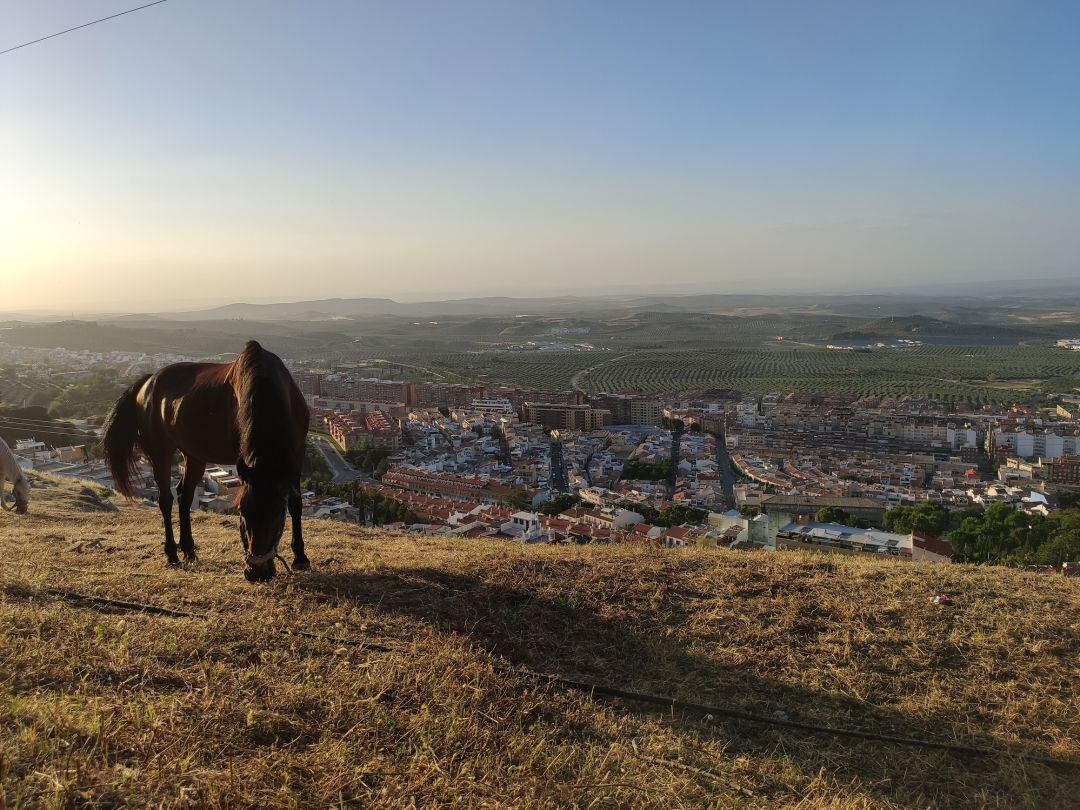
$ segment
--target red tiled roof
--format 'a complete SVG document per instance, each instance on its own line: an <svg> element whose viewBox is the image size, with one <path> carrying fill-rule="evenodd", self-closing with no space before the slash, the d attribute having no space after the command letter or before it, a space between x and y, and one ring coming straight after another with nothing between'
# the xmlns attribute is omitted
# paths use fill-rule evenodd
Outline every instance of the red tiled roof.
<svg viewBox="0 0 1080 810"><path fill-rule="evenodd" d="M936 554L947 557L951 559L955 553L950 543L946 540L934 537L930 535L918 532L912 532L912 543L914 547Z"/></svg>

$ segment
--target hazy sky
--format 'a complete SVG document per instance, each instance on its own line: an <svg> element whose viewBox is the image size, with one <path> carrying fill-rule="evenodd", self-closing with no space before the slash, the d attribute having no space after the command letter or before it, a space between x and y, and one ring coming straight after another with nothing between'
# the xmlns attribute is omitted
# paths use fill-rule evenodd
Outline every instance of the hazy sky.
<svg viewBox="0 0 1080 810"><path fill-rule="evenodd" d="M858 289L935 281L1080 275L1080 3L1018 2L617 2L368 2L364 0L172 0L152 8L0 57L0 309L155 310L228 300L375 295L402 299L653 289L755 292L785 289ZM0 0L0 49L139 4L140 0Z"/></svg>

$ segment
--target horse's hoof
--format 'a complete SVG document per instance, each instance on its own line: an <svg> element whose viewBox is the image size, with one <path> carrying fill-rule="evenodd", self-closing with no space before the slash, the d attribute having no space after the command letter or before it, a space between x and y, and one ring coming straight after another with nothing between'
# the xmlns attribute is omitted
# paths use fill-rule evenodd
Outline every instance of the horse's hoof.
<svg viewBox="0 0 1080 810"><path fill-rule="evenodd" d="M292 566L294 570L301 571L306 571L311 569L311 563L307 557L295 557Z"/></svg>
<svg viewBox="0 0 1080 810"><path fill-rule="evenodd" d="M188 565L192 565L198 562L198 556L194 553L189 554L185 553L184 558L184 563Z"/></svg>
<svg viewBox="0 0 1080 810"><path fill-rule="evenodd" d="M181 566L179 559L171 559L166 561L166 568L180 568Z"/></svg>

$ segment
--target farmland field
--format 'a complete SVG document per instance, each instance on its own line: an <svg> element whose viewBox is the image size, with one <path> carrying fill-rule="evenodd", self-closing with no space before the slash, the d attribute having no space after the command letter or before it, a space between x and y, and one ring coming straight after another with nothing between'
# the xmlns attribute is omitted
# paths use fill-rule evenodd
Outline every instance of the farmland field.
<svg viewBox="0 0 1080 810"><path fill-rule="evenodd" d="M864 395L894 396L907 394L933 396L949 401L997 403L1025 400L1035 392L1067 392L1080 387L1080 354L1045 345L991 346L928 345L863 352L838 351L771 340L749 344L704 342L643 348L612 348L605 352L509 354L462 352L427 356L427 362L451 379L554 388L569 388L574 380L587 392L618 391L665 392L728 387L747 392L790 391L817 391Z"/></svg>
<svg viewBox="0 0 1080 810"><path fill-rule="evenodd" d="M127 322L122 325L72 322L12 327L4 336L11 344L102 351L176 351L200 358L208 352L236 351L242 338L254 337L284 357L320 368L367 361L371 366L362 373L415 381L467 382L565 389L576 386L590 393L605 391L675 392L728 387L747 392L819 391L863 395L928 395L954 402L989 403L1027 402L1036 394L1071 393L1080 387L1080 353L1053 346L1055 339L1080 334L1080 323L1033 327L1003 318L948 321L920 316L873 318L793 312L740 316L688 312L624 311L607 314L567 317L448 317L430 320L389 317L328 321L268 323L243 320L183 323ZM567 327L576 330L571 337L595 347L595 351L525 351L531 343L548 342ZM920 345L852 351L830 350L821 345L836 341L870 344L901 339L921 341ZM16 404L30 394L22 389L0 393ZM509 343L524 347L520 351L491 350Z"/></svg>

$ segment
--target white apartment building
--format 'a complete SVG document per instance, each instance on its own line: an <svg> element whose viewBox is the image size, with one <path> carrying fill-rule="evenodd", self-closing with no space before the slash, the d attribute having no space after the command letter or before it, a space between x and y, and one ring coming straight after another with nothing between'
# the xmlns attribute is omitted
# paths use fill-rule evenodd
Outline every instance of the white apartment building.
<svg viewBox="0 0 1080 810"><path fill-rule="evenodd" d="M492 413L499 413L508 414L513 412L513 406L509 399L498 397L474 398L469 406L469 410Z"/></svg>
<svg viewBox="0 0 1080 810"><path fill-rule="evenodd" d="M1065 455L1072 455L1080 452L1080 436L1073 434L1059 434L1055 432L1036 429L994 432L993 439L995 446L1009 448L1013 455L1023 458L1058 458Z"/></svg>

